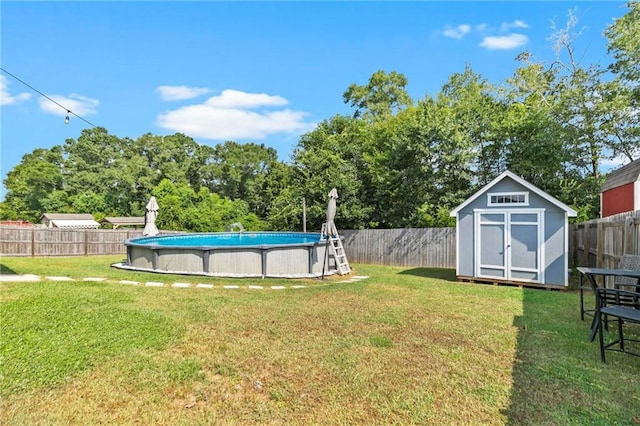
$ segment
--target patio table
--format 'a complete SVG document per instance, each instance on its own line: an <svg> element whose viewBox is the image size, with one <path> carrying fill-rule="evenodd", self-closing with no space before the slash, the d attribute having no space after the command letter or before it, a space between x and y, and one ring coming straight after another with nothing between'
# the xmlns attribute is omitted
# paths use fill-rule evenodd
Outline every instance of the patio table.
<svg viewBox="0 0 640 426"><path fill-rule="evenodd" d="M578 267L577 269L581 275L586 277L597 297L597 292L598 286L596 277L600 276L604 278L609 276L618 277L618 276L636 278L640 279L640 270L620 269L597 268L583 267ZM590 337L589 338L592 343L598 330L598 321L597 319L598 315L594 315L591 325ZM583 315L583 301L582 290L580 293L581 311L581 315ZM582 287L582 280L581 278L580 286Z"/></svg>

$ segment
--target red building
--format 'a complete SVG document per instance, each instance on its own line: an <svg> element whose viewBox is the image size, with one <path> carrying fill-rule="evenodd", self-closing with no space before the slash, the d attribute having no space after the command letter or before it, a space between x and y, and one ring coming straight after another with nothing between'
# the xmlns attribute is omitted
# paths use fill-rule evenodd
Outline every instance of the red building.
<svg viewBox="0 0 640 426"><path fill-rule="evenodd" d="M630 163L608 174L605 180L601 193L601 203L600 216L605 217L620 213L623 213L631 211L640 210L640 159L636 159Z"/></svg>
<svg viewBox="0 0 640 426"><path fill-rule="evenodd" d="M32 222L24 220L0 220L0 226L4 226L25 227L33 227L34 225Z"/></svg>

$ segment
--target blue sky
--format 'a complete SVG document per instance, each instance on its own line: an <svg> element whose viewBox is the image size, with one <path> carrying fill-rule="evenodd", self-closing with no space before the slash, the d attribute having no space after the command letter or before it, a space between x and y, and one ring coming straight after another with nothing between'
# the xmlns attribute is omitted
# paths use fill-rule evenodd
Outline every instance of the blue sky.
<svg viewBox="0 0 640 426"><path fill-rule="evenodd" d="M537 59L552 61L554 54L549 36L554 25L564 29L569 9L575 9L582 32L574 44L583 64L610 64L602 31L627 10L623 1L542 2L456 2L25 2L1 1L1 67L65 107L58 106L4 72L0 74L1 152L0 179L19 163L24 154L63 143L68 138L77 139L87 123L71 115L69 124L63 124L67 109L119 137L137 138L146 133L161 135L182 132L202 144L214 145L227 140L262 143L276 149L282 161L287 161L301 134L332 115L350 112L341 95L351 83L364 84L376 70L402 72L409 80L408 90L414 101L437 93L451 74L463 71L466 64L492 82L499 83L511 75L518 64L513 58L524 49L533 53Z"/></svg>

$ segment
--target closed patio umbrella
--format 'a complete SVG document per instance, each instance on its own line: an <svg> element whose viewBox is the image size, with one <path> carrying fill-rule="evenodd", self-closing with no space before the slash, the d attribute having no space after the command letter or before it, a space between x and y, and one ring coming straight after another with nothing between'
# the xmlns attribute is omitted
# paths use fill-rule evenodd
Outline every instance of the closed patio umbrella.
<svg viewBox="0 0 640 426"><path fill-rule="evenodd" d="M326 217L325 234L327 238L336 230L334 222L336 211L336 201L338 197L337 189L333 188L328 195L329 199L327 207ZM325 272L325 268L327 264L329 251L328 246L325 249L325 256L323 264L322 273L322 279L324 279Z"/></svg>
<svg viewBox="0 0 640 426"><path fill-rule="evenodd" d="M327 234L331 233L333 227L332 226L335 217L336 211L336 202L338 195L336 188L333 188L328 195L329 199L327 208L326 217L327 230Z"/></svg>
<svg viewBox="0 0 640 426"><path fill-rule="evenodd" d="M146 206L145 221L145 226L143 231L143 235L148 236L154 236L159 234L158 228L156 227L155 222L159 209L156 199L152 196Z"/></svg>

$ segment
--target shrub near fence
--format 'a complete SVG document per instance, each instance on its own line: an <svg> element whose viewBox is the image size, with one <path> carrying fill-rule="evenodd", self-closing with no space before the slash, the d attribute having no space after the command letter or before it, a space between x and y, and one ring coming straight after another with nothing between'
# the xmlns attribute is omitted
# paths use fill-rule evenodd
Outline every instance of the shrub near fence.
<svg viewBox="0 0 640 426"><path fill-rule="evenodd" d="M126 254L124 243L127 239L142 236L142 230L125 230L64 229L50 228L21 228L12 226L10 227L0 227L0 255L5 256L61 256Z"/></svg>

